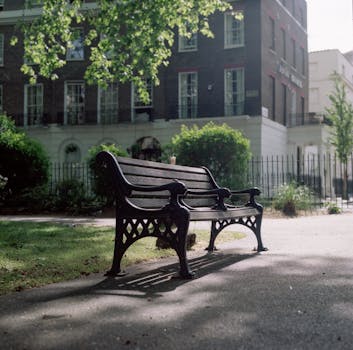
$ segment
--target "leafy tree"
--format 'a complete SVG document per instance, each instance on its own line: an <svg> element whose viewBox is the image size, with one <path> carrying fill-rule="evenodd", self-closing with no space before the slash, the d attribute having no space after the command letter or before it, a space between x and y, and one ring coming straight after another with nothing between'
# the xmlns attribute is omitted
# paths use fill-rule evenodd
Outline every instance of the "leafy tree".
<svg viewBox="0 0 353 350"><path fill-rule="evenodd" d="M59 78L57 70L65 65L67 49L73 47L73 43L77 38L76 25L88 24L91 29L85 38L84 44L91 47L90 58L90 64L86 71L86 80L91 83L97 83L104 86L109 82L114 80L121 82L133 81L139 88L141 98L147 99L147 93L144 89L144 78L148 77L158 84L158 68L162 65L167 65L174 39L175 29L183 36L189 37L198 31L211 38L212 34L209 27L208 16L218 10L223 11L232 7L226 0L123 0L116 1L108 0L97 0L95 8L88 10L88 4L83 4L83 0L72 0L69 5L67 0L43 0L43 9L42 14L31 22L23 21L25 58L36 65L23 64L22 71L30 76L32 82L36 81L38 75L53 79ZM18 39L14 36L11 44L16 44Z"/></svg>
<svg viewBox="0 0 353 350"><path fill-rule="evenodd" d="M245 185L248 162L251 157L249 140L244 137L240 131L233 129L226 124L220 125L216 125L212 121L200 129L195 125L190 128L182 126L181 132L173 137L171 143L167 148L171 154L175 155L178 164L193 166L205 166L209 168L215 177L219 184L233 188L241 188Z"/></svg>
<svg viewBox="0 0 353 350"><path fill-rule="evenodd" d="M46 184L49 176L49 159L42 146L36 141L31 139L21 132L17 130L13 121L4 115L0 115L0 175L7 178L5 189L6 193L14 195L20 194L23 190Z"/></svg>
<svg viewBox="0 0 353 350"><path fill-rule="evenodd" d="M333 78L335 87L334 92L329 95L331 106L326 108L327 116L331 124L330 142L335 148L337 155L343 166L343 196L347 197L347 184L348 174L347 167L348 159L353 150L353 107L347 100L345 84L337 74L334 74Z"/></svg>
<svg viewBox="0 0 353 350"><path fill-rule="evenodd" d="M112 153L116 156L127 156L127 152L126 152L119 147L113 144L99 144L101 145L94 146L89 149L88 165L92 173L92 187L94 192L98 197L104 201L107 206L113 205L114 201L114 194L113 185L111 181L111 176L104 171L106 170L99 165L96 161L96 155L101 151L108 151Z"/></svg>

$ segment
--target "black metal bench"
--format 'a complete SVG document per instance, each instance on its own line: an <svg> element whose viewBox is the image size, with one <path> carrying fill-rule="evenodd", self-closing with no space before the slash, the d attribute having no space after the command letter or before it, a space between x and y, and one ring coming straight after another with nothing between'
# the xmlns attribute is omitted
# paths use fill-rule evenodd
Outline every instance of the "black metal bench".
<svg viewBox="0 0 353 350"><path fill-rule="evenodd" d="M168 242L178 255L180 264L180 275L184 278L192 278L193 274L189 267L186 254L186 239L190 221L212 221L209 245L207 249L212 252L215 248L214 243L217 236L226 226L233 224L243 224L252 230L256 236L259 251L267 250L263 245L261 238L261 225L263 209L261 205L256 202L254 196L261 194L257 187L240 191L232 191L218 186L209 170L203 167L191 167L166 164L114 156L110 153L104 151L97 154L97 161L108 173L113 184L116 198L116 232L113 265L106 275L117 276L120 272L120 264L126 250L137 240L148 236L159 237ZM229 198L234 195L247 195L249 200L243 205L237 206L225 203L225 199Z"/></svg>

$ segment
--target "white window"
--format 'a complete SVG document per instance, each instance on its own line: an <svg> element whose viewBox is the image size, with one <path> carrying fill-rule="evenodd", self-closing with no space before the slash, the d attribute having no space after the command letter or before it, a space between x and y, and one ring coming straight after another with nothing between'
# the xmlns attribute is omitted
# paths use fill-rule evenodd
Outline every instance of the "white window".
<svg viewBox="0 0 353 350"><path fill-rule="evenodd" d="M118 83L111 83L105 88L99 88L98 99L98 123L105 124L113 124L118 122Z"/></svg>
<svg viewBox="0 0 353 350"><path fill-rule="evenodd" d="M235 13L225 13L224 17L225 25L224 41L225 48L232 48L237 47L244 46L244 20L242 11L238 11Z"/></svg>
<svg viewBox="0 0 353 350"><path fill-rule="evenodd" d="M34 85L25 85L24 98L24 109L25 107L24 114L24 125L39 125L43 124L43 84L36 84Z"/></svg>
<svg viewBox="0 0 353 350"><path fill-rule="evenodd" d="M84 118L85 96L85 87L83 82L65 82L65 99L64 120L64 124L72 124L70 125L83 124L84 122Z"/></svg>
<svg viewBox="0 0 353 350"><path fill-rule="evenodd" d="M4 64L4 34L2 33L0 33L0 66L3 66Z"/></svg>
<svg viewBox="0 0 353 350"><path fill-rule="evenodd" d="M197 50L197 33L195 33L189 38L182 36L179 33L179 50L180 52L195 51Z"/></svg>
<svg viewBox="0 0 353 350"><path fill-rule="evenodd" d="M152 107L153 103L153 89L152 80L148 78L144 80L145 86L146 89L149 96L149 101L146 103L142 101L139 95L138 90L136 86L132 85L132 95L133 107L135 108L139 108Z"/></svg>
<svg viewBox="0 0 353 350"><path fill-rule="evenodd" d="M225 114L227 116L238 115L242 115L244 112L244 68L233 68L229 69L225 69Z"/></svg>
<svg viewBox="0 0 353 350"><path fill-rule="evenodd" d="M194 118L197 116L198 102L198 76L196 72L187 72L183 73L179 73L179 118Z"/></svg>
<svg viewBox="0 0 353 350"><path fill-rule="evenodd" d="M73 60L71 61L78 60L83 60L84 58L84 36L83 29L81 28L76 28L73 32L73 39L71 45L73 46L68 47L67 52L67 60Z"/></svg>

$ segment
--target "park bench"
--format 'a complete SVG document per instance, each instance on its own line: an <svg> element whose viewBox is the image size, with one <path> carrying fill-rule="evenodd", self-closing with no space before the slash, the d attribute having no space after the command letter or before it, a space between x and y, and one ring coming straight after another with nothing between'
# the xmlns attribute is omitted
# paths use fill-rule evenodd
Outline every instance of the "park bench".
<svg viewBox="0 0 353 350"><path fill-rule="evenodd" d="M204 167L192 167L167 164L115 156L109 152L103 151L97 154L97 161L99 165L106 173L114 189L116 202L116 231L113 264L107 275L115 276L120 273L120 263L126 251L133 243L142 238L149 236L160 238L168 242L178 255L180 264L180 275L184 278L193 278L193 273L189 267L186 252L186 241L190 221L211 221L210 241L207 250L214 251L216 237L226 226L233 224L241 224L252 230L257 240L257 251L267 250L263 245L261 237L262 206L256 202L254 196L261 194L257 188L235 191L219 187L208 169ZM225 202L233 195L244 195L248 197L245 204L237 206Z"/></svg>

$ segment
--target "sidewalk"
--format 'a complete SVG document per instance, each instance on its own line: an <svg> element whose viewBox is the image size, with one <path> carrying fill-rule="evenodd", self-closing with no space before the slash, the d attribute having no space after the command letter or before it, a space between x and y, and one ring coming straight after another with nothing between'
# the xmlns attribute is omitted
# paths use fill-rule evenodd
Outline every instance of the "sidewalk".
<svg viewBox="0 0 353 350"><path fill-rule="evenodd" d="M239 226L232 227L239 231L249 232L246 238L223 245L218 253L210 254L201 251L190 254L191 266L198 273L195 280L183 280L170 278L178 268L176 257L155 262L138 264L128 269L129 274L122 278L108 279L100 274L94 276L0 297L0 349L7 349L179 349L339 349L351 349L353 342L353 250L353 214L347 213L342 215L303 217L292 219L263 219L263 240L269 251L258 254L251 251L255 244L254 234ZM113 224L112 220L82 218L75 221L50 217L68 224L88 222L95 224ZM48 219L41 217L31 218L37 221Z"/></svg>

